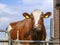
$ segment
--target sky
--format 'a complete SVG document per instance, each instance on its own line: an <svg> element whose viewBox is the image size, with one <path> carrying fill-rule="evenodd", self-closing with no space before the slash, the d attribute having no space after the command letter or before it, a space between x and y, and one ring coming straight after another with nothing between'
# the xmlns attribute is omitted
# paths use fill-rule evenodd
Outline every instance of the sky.
<svg viewBox="0 0 60 45"><path fill-rule="evenodd" d="M24 18L22 14L25 12L29 13L30 14L33 10L38 9L39 9L45 13L50 11L52 14L49 18L45 19L44 18L44 23L46 28L47 36L47 38L50 38L50 19L53 18L53 0L0 0L0 29L5 30L9 24L10 23L16 21L23 20ZM5 34L4 33L0 33L0 39L2 39L3 38Z"/></svg>

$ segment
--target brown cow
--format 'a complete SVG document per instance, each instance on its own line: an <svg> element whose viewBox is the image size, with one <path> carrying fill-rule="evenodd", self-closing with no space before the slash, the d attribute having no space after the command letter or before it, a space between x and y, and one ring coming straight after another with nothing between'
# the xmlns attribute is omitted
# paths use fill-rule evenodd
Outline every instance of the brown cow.
<svg viewBox="0 0 60 45"><path fill-rule="evenodd" d="M45 14L39 10L37 9L38 10L34 10L31 14L25 13L23 13L23 15L26 19L23 20L17 23L15 27L11 29L10 34L11 34L11 38L14 40L18 39L21 40L45 40L46 38L46 30L44 24L44 18L48 18L51 14L51 12L48 12ZM29 43L21 43L24 45L24 44L27 45ZM18 38L17 35L17 34L19 34ZM19 31L19 33L16 32ZM38 45L38 44L37 43L37 45Z"/></svg>

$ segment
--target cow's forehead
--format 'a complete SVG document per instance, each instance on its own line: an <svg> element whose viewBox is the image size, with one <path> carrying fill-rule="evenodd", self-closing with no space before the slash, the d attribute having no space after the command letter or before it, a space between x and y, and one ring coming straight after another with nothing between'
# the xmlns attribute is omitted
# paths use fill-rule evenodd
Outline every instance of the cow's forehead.
<svg viewBox="0 0 60 45"><path fill-rule="evenodd" d="M33 16L37 16L42 14L42 11L38 9L37 9L32 12Z"/></svg>
<svg viewBox="0 0 60 45"><path fill-rule="evenodd" d="M39 23L38 22L40 18L40 17L42 14L42 12L41 11L37 9L38 10L34 10L32 13L34 17L35 25Z"/></svg>

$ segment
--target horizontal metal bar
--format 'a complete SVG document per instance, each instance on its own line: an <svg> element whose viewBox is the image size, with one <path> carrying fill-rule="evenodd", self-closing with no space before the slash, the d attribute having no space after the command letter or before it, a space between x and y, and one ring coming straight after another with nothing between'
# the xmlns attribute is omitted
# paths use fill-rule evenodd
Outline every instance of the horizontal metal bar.
<svg viewBox="0 0 60 45"><path fill-rule="evenodd" d="M14 42L35 42L46 43L51 43L56 44L60 44L60 42L54 41L46 41L34 40L11 40ZM9 40L0 40L0 42L9 42Z"/></svg>
<svg viewBox="0 0 60 45"><path fill-rule="evenodd" d="M0 40L0 42L9 42L9 40Z"/></svg>
<svg viewBox="0 0 60 45"><path fill-rule="evenodd" d="M60 42L54 41L46 41L34 40L13 40L13 42L38 42L45 43L49 43L60 44Z"/></svg>
<svg viewBox="0 0 60 45"><path fill-rule="evenodd" d="M0 30L0 32L8 32L5 30Z"/></svg>

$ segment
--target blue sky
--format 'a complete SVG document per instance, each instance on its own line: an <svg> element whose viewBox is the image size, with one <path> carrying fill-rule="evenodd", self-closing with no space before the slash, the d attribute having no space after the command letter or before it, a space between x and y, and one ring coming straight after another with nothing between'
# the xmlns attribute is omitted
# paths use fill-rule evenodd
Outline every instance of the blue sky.
<svg viewBox="0 0 60 45"><path fill-rule="evenodd" d="M44 21L47 33L47 36L49 39L50 35L50 18L54 18L53 17L53 0L37 0L39 1L35 0L0 0L0 29L5 30L7 26L8 26L10 22L18 21L19 20L23 20L24 18L22 15L23 12L31 13L34 9L39 9L45 13L49 11L52 12L52 13L51 17L47 19L44 19ZM4 38L4 33L0 33L0 40L3 36Z"/></svg>

